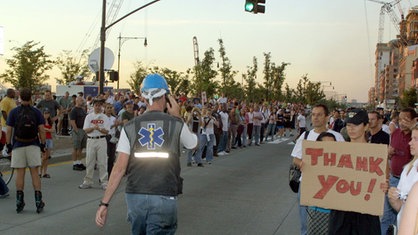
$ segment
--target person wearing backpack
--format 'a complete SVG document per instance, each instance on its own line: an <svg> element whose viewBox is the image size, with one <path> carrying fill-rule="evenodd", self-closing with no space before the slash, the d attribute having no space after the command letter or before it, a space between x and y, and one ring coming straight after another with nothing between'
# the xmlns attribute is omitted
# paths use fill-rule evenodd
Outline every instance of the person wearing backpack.
<svg viewBox="0 0 418 235"><path fill-rule="evenodd" d="M21 105L11 110L6 123L7 125L6 142L7 152L12 154L11 167L15 168L16 172L16 210L18 214L23 210L25 205L24 198L24 184L26 168L28 166L32 179L32 183L35 193L36 210L39 214L43 209L45 204L42 199L41 186L41 181L39 175L39 166L41 166L41 151L45 153L45 132L44 127L45 121L41 111L31 106L31 99L32 93L29 88L22 88L20 91Z"/></svg>

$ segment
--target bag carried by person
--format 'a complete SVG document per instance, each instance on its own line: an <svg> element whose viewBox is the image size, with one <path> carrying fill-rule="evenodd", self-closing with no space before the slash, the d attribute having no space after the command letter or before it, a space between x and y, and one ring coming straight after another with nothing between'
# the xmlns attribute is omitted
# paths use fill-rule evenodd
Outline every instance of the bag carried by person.
<svg viewBox="0 0 418 235"><path fill-rule="evenodd" d="M29 142L33 141L38 138L38 129L35 111L29 106L21 106L17 116L18 116L15 126L14 131L16 140L22 142Z"/></svg>
<svg viewBox="0 0 418 235"><path fill-rule="evenodd" d="M291 189L294 193L298 193L299 189L301 173L300 169L297 166L292 163L290 166L289 173L289 185ZM304 135L304 139L308 139L307 138L309 134L309 131L305 131Z"/></svg>
<svg viewBox="0 0 418 235"><path fill-rule="evenodd" d="M295 165L292 163L289 170L289 185L291 189L294 193L298 193L300 181L301 173L300 169Z"/></svg>

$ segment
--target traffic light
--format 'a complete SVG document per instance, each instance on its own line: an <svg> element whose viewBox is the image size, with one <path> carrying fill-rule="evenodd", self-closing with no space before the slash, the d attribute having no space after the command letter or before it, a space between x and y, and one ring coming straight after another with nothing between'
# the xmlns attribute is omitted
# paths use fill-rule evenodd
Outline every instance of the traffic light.
<svg viewBox="0 0 418 235"><path fill-rule="evenodd" d="M265 5L266 0L246 0L245 3L245 11L255 13L253 14L261 13L265 13Z"/></svg>
<svg viewBox="0 0 418 235"><path fill-rule="evenodd" d="M255 1L253 0L246 0L245 3L245 11L249 12L253 12L253 11L255 7Z"/></svg>
<svg viewBox="0 0 418 235"><path fill-rule="evenodd" d="M119 77L118 72L113 70L112 69L109 73L109 77L110 81L114 82L117 81L118 81Z"/></svg>

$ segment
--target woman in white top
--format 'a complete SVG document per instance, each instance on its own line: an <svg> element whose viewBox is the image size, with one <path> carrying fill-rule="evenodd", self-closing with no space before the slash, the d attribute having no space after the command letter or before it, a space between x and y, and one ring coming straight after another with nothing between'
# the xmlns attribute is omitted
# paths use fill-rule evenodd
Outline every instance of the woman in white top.
<svg viewBox="0 0 418 235"><path fill-rule="evenodd" d="M418 180L418 124L412 128L411 139L409 143L411 155L415 156L404 168L401 174L399 183L397 187L390 187L388 194L389 201L393 209L399 212L397 216L397 224L399 225L402 218L402 213L404 205L408 198L408 195L412 187Z"/></svg>
<svg viewBox="0 0 418 235"><path fill-rule="evenodd" d="M246 114L245 114L248 125L247 123L247 131L248 141L248 145L251 145L252 141L253 133L253 108L251 105L247 110Z"/></svg>
<svg viewBox="0 0 418 235"><path fill-rule="evenodd" d="M204 150L205 146L206 148L206 162L210 165L213 159L213 147L215 139L214 130L214 125L218 125L218 121L211 115L211 110L207 108L203 108L202 111L201 121L200 123L201 127L201 131L199 135L199 146L197 150L196 156L198 159L202 159ZM197 165L199 166L203 166L202 163L201 165Z"/></svg>

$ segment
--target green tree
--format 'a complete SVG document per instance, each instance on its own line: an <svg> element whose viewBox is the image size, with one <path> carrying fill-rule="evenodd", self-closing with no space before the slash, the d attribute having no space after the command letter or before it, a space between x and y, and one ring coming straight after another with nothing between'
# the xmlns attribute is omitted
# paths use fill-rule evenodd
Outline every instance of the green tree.
<svg viewBox="0 0 418 235"><path fill-rule="evenodd" d="M205 51L203 60L199 64L195 66L193 71L194 73L194 77L193 82L191 87L192 93L195 96L200 97L201 91L205 91L208 97L212 97L216 92L218 85L215 79L217 75L217 71L213 68L215 60L214 53L214 48L210 48L206 51Z"/></svg>
<svg viewBox="0 0 418 235"><path fill-rule="evenodd" d="M415 107L415 103L417 102L417 93L415 88L413 87L412 87L409 89L404 91L403 94L402 98L399 100L401 107L401 108L414 107Z"/></svg>
<svg viewBox="0 0 418 235"><path fill-rule="evenodd" d="M271 60L271 52L267 53L264 53L264 67L263 71L264 79L263 83L265 92L264 91L264 96L266 100L278 100L284 98L282 92L283 85L285 78L285 69L291 63L286 63L282 62L281 65L277 66Z"/></svg>
<svg viewBox="0 0 418 235"><path fill-rule="evenodd" d="M263 53L264 55L264 67L263 71L264 77L264 81L263 83L264 87L261 87L265 89L264 96L265 100L269 100L271 99L272 87L272 80L271 73L272 75L271 66L271 54L270 52L268 53Z"/></svg>
<svg viewBox="0 0 418 235"><path fill-rule="evenodd" d="M64 50L57 58L56 61L55 61L58 67L61 71L62 78L56 78L57 82L60 84L68 84L73 81L75 81L77 76L80 76L87 77L90 72L87 63L88 58L87 51L88 50L84 50L81 55L79 59L78 59L73 56L71 51Z"/></svg>
<svg viewBox="0 0 418 235"><path fill-rule="evenodd" d="M287 83L285 84L284 101L287 102L292 103L297 102L296 93L295 95L295 90L291 88L290 87Z"/></svg>
<svg viewBox="0 0 418 235"><path fill-rule="evenodd" d="M53 62L50 58L50 56L45 53L43 45L42 47L36 47L40 44L33 41L29 41L21 47L15 47L11 49L17 53L10 59L6 59L6 63L9 67L4 73L0 75L0 79L5 82L11 83L16 89L19 89L25 87L30 89L34 91L39 89L45 81L49 79L49 75L44 74L53 67Z"/></svg>
<svg viewBox="0 0 418 235"><path fill-rule="evenodd" d="M272 98L275 100L283 100L285 96L282 94L282 90L285 79L285 70L288 65L290 65L290 63L286 63L282 62L281 65L277 66L273 62L271 66L272 94Z"/></svg>
<svg viewBox="0 0 418 235"><path fill-rule="evenodd" d="M219 45L220 46L219 50L221 61L221 65L219 69L221 77L222 83L221 87L222 91L224 94L228 94L229 97L233 97L236 95L240 95L236 93L239 86L236 82L235 83L234 76L238 73L232 69L232 67L231 63L229 59L226 55L226 50L222 39L218 39Z"/></svg>
<svg viewBox="0 0 418 235"><path fill-rule="evenodd" d="M158 73L164 77L167 81L169 87L172 94L178 94L182 92L186 94L188 93L188 88L190 85L190 83L186 75L181 72L179 72L172 70L168 68L161 68L157 66L156 66L151 69L151 73Z"/></svg>
<svg viewBox="0 0 418 235"><path fill-rule="evenodd" d="M131 79L127 82L130 87L132 91L138 95L140 95L140 87L142 83L143 80L148 73L147 74L147 69L143 66L141 62L137 61L134 65L134 71L130 76Z"/></svg>
<svg viewBox="0 0 418 235"><path fill-rule="evenodd" d="M247 74L243 74L243 79L246 83L246 85L244 87L244 91L247 95L246 98L248 99L246 100L251 102L255 100L255 92L257 83L256 83L258 67L257 59L254 55L253 60L253 65L247 67Z"/></svg>
<svg viewBox="0 0 418 235"><path fill-rule="evenodd" d="M317 103L325 98L325 95L321 86L320 82L311 82L307 76L305 73L299 81L296 88L295 93L294 91L296 102L299 102L312 105Z"/></svg>

